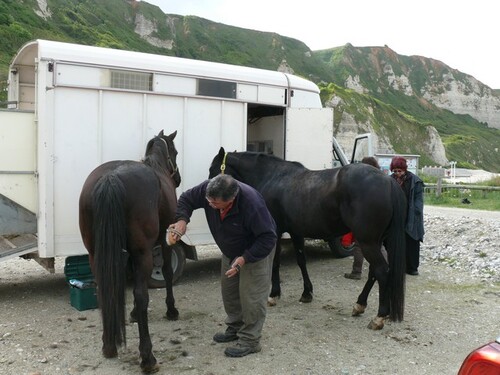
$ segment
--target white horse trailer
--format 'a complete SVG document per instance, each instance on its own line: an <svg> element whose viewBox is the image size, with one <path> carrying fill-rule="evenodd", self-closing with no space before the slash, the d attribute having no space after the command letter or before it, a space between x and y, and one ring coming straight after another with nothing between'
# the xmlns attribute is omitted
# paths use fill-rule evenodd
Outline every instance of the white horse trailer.
<svg viewBox="0 0 500 375"><path fill-rule="evenodd" d="M122 159L141 160L147 141L164 128L166 134L177 130L176 144L182 181L178 194L207 178L209 165L221 146L228 150L249 150L270 152L285 159L299 161L312 170L332 167L333 110L321 107L318 87L310 81L290 74L238 66L157 55L42 40L35 40L24 45L13 59L9 70L8 107L0 111L0 233L2 240L0 259L28 254L53 271L53 258L86 254L78 228L78 198L85 178L97 166L109 160ZM213 242L202 212L196 212L183 239L188 258L196 258L194 246Z"/></svg>

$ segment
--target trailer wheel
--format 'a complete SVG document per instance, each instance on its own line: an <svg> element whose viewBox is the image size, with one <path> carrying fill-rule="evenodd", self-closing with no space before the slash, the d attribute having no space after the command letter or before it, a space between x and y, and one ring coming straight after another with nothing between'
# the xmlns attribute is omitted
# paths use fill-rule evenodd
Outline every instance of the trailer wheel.
<svg viewBox="0 0 500 375"><path fill-rule="evenodd" d="M162 272L163 260L160 246L156 246L153 250L153 270L150 278L148 282L149 288L165 288L165 283ZM186 261L186 257L182 245L177 244L172 247L172 258L173 280L173 284L177 281L183 273Z"/></svg>
<svg viewBox="0 0 500 375"><path fill-rule="evenodd" d="M328 242L330 249L334 256L338 258L344 258L352 255L352 251L354 247L354 242L346 246L345 247L342 243L342 236L329 241Z"/></svg>

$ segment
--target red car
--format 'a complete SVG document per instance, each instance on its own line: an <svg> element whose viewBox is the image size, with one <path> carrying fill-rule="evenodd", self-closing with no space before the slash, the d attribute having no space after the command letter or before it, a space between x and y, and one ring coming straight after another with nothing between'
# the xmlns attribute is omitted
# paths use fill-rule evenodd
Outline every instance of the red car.
<svg viewBox="0 0 500 375"><path fill-rule="evenodd" d="M496 375L500 374L500 337L495 341L491 342L476 349L469 354L464 361L457 375Z"/></svg>

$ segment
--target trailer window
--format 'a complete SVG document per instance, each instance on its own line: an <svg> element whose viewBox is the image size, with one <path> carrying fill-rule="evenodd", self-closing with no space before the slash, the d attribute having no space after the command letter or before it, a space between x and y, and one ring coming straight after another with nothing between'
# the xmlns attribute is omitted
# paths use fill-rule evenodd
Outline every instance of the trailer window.
<svg viewBox="0 0 500 375"><path fill-rule="evenodd" d="M131 72L127 71L111 70L111 87L115 88L136 90L147 91L152 91L153 74L149 73Z"/></svg>
<svg viewBox="0 0 500 375"><path fill-rule="evenodd" d="M197 91L197 95L206 96L216 97L229 98L236 99L236 82L221 81L204 79L198 79Z"/></svg>

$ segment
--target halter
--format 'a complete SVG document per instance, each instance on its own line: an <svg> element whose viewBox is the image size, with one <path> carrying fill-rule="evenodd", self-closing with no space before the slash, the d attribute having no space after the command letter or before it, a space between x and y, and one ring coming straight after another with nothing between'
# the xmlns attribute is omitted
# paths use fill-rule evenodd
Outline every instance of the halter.
<svg viewBox="0 0 500 375"><path fill-rule="evenodd" d="M167 161L170 166L172 170L170 177L172 177L176 174L178 173L178 166L174 166L174 165L170 156L167 142L162 138L164 137L158 137L159 139L163 141L166 147L167 159Z"/></svg>
<svg viewBox="0 0 500 375"><path fill-rule="evenodd" d="M220 168L221 172L221 174L224 174L226 167L226 160L228 152L227 154L227 151L224 155Z"/></svg>

